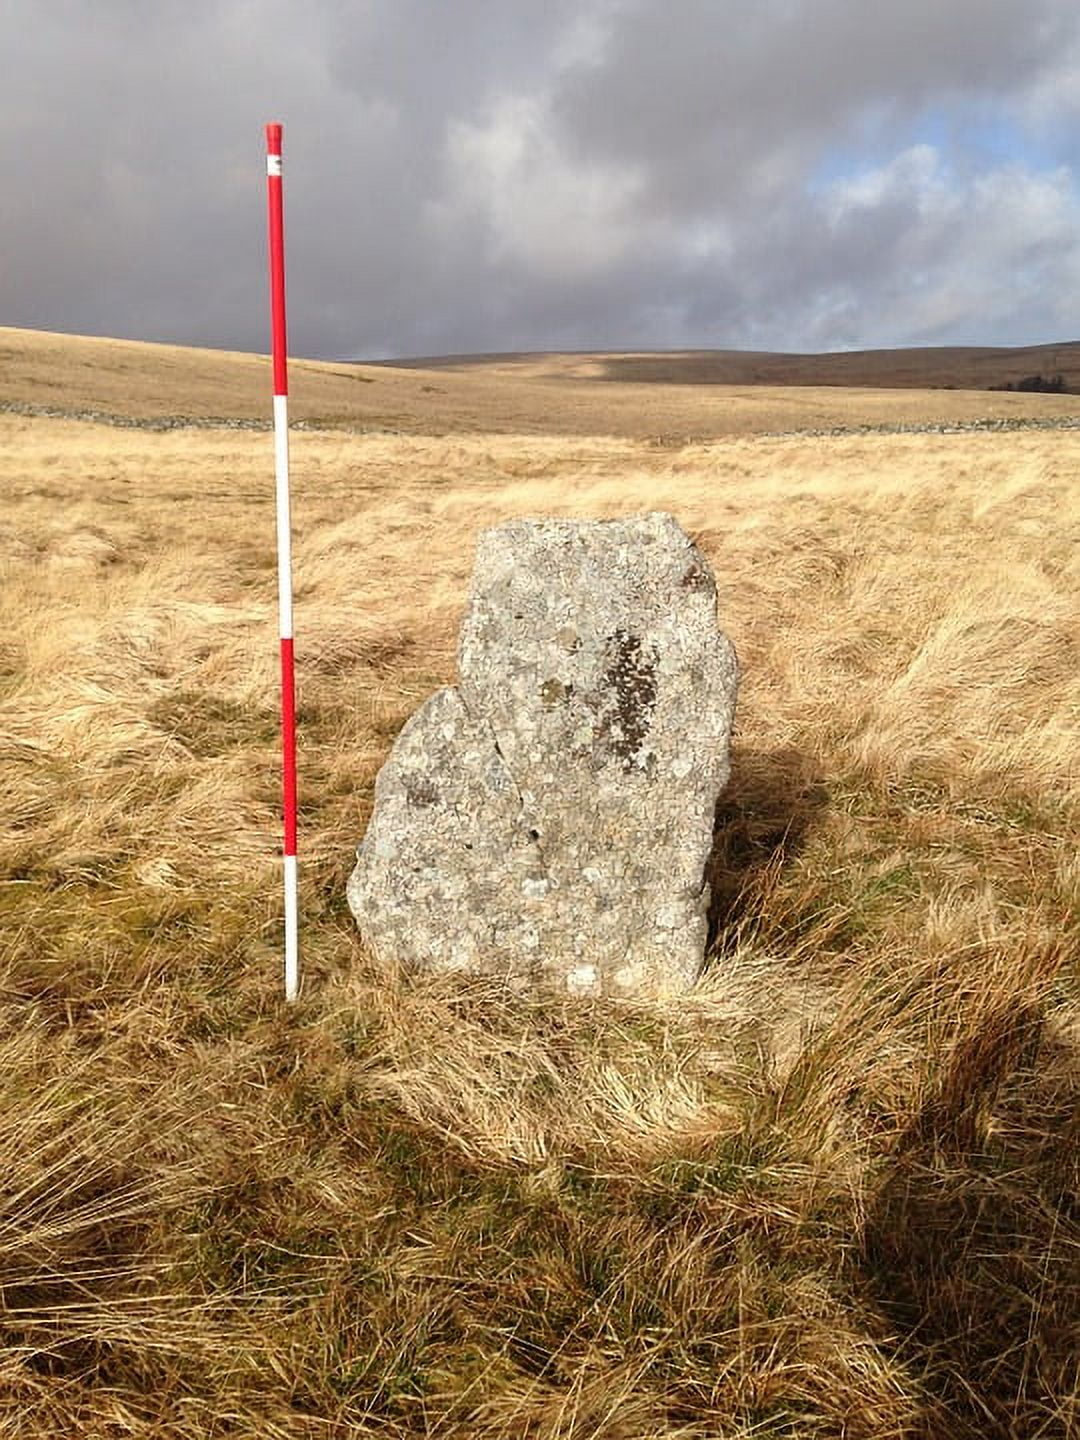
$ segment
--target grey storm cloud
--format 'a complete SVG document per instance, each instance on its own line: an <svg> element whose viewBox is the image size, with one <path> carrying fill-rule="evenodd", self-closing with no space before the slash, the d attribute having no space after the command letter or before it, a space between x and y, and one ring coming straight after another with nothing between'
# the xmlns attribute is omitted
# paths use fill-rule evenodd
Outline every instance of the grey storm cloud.
<svg viewBox="0 0 1080 1440"><path fill-rule="evenodd" d="M739 346L794 349L906 343L1015 343L1080 334L1080 9L1070 0L757 0L405 0L158 0L0 0L0 142L4 150L0 237L0 323L250 349L267 348L262 122L284 120L291 341L293 353L363 357L503 349Z"/></svg>

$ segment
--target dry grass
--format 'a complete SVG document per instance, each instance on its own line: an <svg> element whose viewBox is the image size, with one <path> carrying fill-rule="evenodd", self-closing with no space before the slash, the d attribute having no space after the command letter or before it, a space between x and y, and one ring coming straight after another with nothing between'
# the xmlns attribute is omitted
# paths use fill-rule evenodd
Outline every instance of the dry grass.
<svg viewBox="0 0 1080 1440"><path fill-rule="evenodd" d="M946 376L961 385L982 386L993 377L1017 379L1033 371L1064 369L1075 380L1074 348L1064 344L1047 358L1041 351L989 352L989 365L943 362L938 351L880 352L877 364L865 356L798 357L664 356L513 356L421 369L290 360L290 415L307 423L430 435L473 433L625 437L680 444L687 440L844 426L1054 417L1076 413L1076 396L928 389ZM88 408L138 419L178 415L266 421L269 375L267 359L252 355L0 328L0 407L6 401L62 409ZM862 383L891 388L851 390L832 387Z"/></svg>
<svg viewBox="0 0 1080 1440"><path fill-rule="evenodd" d="M148 433L0 417L5 505L0 531L6 622L0 657L0 749L3 771L0 1093L0 1434L13 1437L442 1436L687 1440L709 1437L1069 1437L1080 1426L1078 1162L1080 1075L1076 931L1077 436L1073 434L727 441L672 449L621 439L496 435L294 437L298 660L301 694L304 998L288 1013L279 1001L276 653L269 437L218 430ZM454 674L454 645L478 527L522 512L598 516L671 509L710 555L744 673L731 784L717 816L712 965L697 995L674 1008L556 1002L375 972L344 908L344 884L391 738L420 699Z"/></svg>

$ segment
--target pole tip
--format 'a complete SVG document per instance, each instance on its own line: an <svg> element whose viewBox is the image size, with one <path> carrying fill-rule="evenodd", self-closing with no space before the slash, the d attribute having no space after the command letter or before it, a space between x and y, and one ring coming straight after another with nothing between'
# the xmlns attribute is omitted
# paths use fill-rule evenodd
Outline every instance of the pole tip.
<svg viewBox="0 0 1080 1440"><path fill-rule="evenodd" d="M266 124L265 129L268 154L281 155L282 139L282 123L271 122Z"/></svg>

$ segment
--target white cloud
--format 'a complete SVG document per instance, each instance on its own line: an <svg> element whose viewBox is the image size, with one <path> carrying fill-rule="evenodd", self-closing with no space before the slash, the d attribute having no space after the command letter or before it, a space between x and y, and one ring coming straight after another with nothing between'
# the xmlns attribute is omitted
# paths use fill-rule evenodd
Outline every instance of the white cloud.
<svg viewBox="0 0 1080 1440"><path fill-rule="evenodd" d="M1010 332L1019 342L1072 332L1079 317L1074 299L1062 281L1080 265L1080 198L1073 174L1065 167L1038 173L1013 164L965 178L953 173L935 148L922 145L901 152L888 164L835 183L820 197L832 234L843 236L849 248L865 246L865 268L849 282L851 303L861 294L862 341L886 343L891 335L931 343L947 337L976 341Z"/></svg>
<svg viewBox="0 0 1080 1440"><path fill-rule="evenodd" d="M565 153L555 138L545 104L532 98L510 98L500 101L482 122L460 121L452 125L447 139L443 223L455 215L463 223L479 223L491 261L520 267L524 279L574 283L620 263L634 241L633 204L639 184L630 167L584 163Z"/></svg>
<svg viewBox="0 0 1080 1440"><path fill-rule="evenodd" d="M906 205L915 204L921 212L929 208L935 212L948 203L951 192L944 173L939 152L931 145L921 144L903 150L886 164L839 179L824 190L824 200L832 226L837 228L851 221L860 212L872 211L899 199Z"/></svg>

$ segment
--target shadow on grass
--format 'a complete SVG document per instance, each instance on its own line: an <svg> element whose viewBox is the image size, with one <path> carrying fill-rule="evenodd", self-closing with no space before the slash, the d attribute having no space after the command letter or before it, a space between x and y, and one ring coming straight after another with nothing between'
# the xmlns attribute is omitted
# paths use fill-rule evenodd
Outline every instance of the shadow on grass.
<svg viewBox="0 0 1080 1440"><path fill-rule="evenodd" d="M1073 1051L1049 1039L1039 1010L1021 1005L990 1017L959 1047L942 1080L914 1114L884 1174L867 1218L863 1260L877 1302L890 1319L909 1368L920 1371L929 1400L922 1437L927 1440L946 1435L982 1440L1073 1436L1080 1421L1080 1215L1076 1204L1080 1174L1080 1080Z"/></svg>
<svg viewBox="0 0 1080 1440"><path fill-rule="evenodd" d="M800 853L815 825L821 821L828 804L828 793L816 761L795 749L758 750L734 747L731 756L731 776L718 801L715 813L713 847L704 875L710 888L707 955L723 955L733 949L746 925L761 908L764 895L778 873Z"/></svg>

